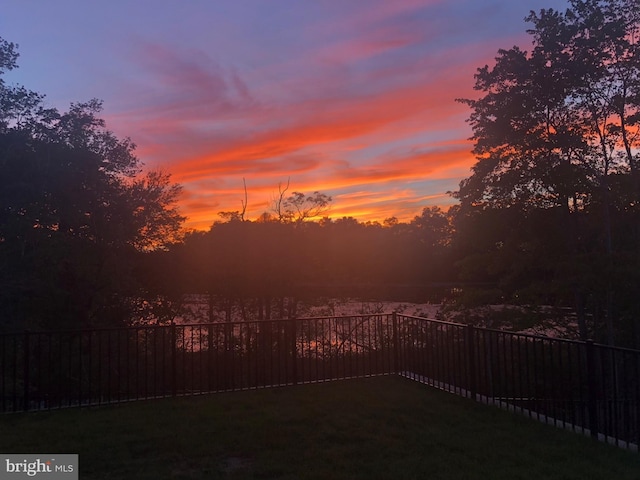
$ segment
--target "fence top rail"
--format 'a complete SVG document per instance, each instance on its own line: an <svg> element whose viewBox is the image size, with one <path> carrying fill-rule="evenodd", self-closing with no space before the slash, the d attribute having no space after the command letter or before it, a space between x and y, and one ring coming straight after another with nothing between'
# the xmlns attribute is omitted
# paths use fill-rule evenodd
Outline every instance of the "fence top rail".
<svg viewBox="0 0 640 480"><path fill-rule="evenodd" d="M503 335L545 341L552 341L560 343L584 345L590 343L599 348L604 348L623 352L640 354L640 350L623 347L614 346L588 341L568 339L521 332L515 332L484 327L477 327L466 324L446 321L402 314L398 314L399 317L451 326L466 328L470 327L476 330Z"/></svg>
<svg viewBox="0 0 640 480"><path fill-rule="evenodd" d="M413 320L426 321L443 325L446 325L458 327L468 327L468 325L455 322L440 320L435 319L431 318L412 315L403 314L397 313L397 317L400 318L400 317L409 319Z"/></svg>
<svg viewBox="0 0 640 480"><path fill-rule="evenodd" d="M405 318L406 318L440 324L464 328L472 328L480 331L504 335L515 336L533 339L544 340L549 341L549 340L583 344L587 342L577 340L565 339L535 334L516 332L485 327L478 327L468 324L432 319L424 317L420 317L407 315L398 315Z"/></svg>
<svg viewBox="0 0 640 480"><path fill-rule="evenodd" d="M605 349L614 350L622 353L626 353L640 355L640 350L626 347L621 347L608 345L589 341L590 342L583 342L586 343L593 343L593 346L598 348Z"/></svg>

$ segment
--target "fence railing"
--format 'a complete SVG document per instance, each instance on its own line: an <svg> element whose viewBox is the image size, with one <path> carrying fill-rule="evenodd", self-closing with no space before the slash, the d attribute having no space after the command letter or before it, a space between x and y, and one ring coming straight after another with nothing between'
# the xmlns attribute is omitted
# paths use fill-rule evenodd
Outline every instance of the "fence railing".
<svg viewBox="0 0 640 480"><path fill-rule="evenodd" d="M444 390L521 413L541 421L580 432L622 447L637 451L640 438L640 351L619 348L587 342L574 341L502 331L399 315L397 319L400 356L401 374Z"/></svg>
<svg viewBox="0 0 640 480"><path fill-rule="evenodd" d="M396 314L361 315L280 320L45 332L30 332L0 335L0 413L105 404L144 399L249 389L379 375L399 374L444 390L498 406L635 450L640 440L640 351L611 347L598 344L507 332Z"/></svg>
<svg viewBox="0 0 640 480"><path fill-rule="evenodd" d="M273 386L393 373L393 319L387 315L367 315L363 316L161 326L141 326L127 328L53 332L29 332L0 335L0 411L7 412L46 409L119 402L160 397L197 394Z"/></svg>

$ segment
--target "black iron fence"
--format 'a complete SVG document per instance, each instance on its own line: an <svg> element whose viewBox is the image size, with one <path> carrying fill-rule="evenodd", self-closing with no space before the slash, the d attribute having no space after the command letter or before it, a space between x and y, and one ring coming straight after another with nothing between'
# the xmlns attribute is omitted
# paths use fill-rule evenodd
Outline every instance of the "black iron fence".
<svg viewBox="0 0 640 480"><path fill-rule="evenodd" d="M637 451L640 437L640 351L613 347L587 342L574 341L502 331L399 315L397 319L400 374L447 391L524 414L541 421L583 433L622 447Z"/></svg>
<svg viewBox="0 0 640 480"><path fill-rule="evenodd" d="M258 388L379 375L399 374L444 390L515 411L537 419L596 437L636 451L640 438L640 351L612 347L586 342L572 341L487 329L396 314L371 314L354 316L165 326L141 326L129 328L9 334L0 335L0 412L11 412L106 404L142 399Z"/></svg>
<svg viewBox="0 0 640 480"><path fill-rule="evenodd" d="M0 335L0 411L5 412L61 408L72 406L95 405L159 397L197 394L313 382L394 373L392 334L392 318L386 314L362 316L160 326L143 326L123 328L52 332L29 332Z"/></svg>

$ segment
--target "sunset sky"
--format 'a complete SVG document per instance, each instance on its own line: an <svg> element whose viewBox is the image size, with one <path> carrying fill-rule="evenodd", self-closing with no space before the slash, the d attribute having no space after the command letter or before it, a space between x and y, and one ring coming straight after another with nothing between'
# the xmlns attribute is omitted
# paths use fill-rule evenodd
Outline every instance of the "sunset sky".
<svg viewBox="0 0 640 480"><path fill-rule="evenodd" d="M446 193L468 175L472 162L468 108L455 102L455 98L473 96L473 75L478 67L491 63L499 48L531 47L524 16L542 8L566 9L567 2L558 0L152 0L3 0L0 15L0 37L19 44L20 68L6 75L6 80L45 94L47 105L66 109L70 103L95 98L104 99L107 126L119 136L130 136L138 146L137 153L147 168L165 170L185 188L181 203L189 228L207 228L218 218L218 211L241 210L245 178L249 202L246 216L252 220L269 209L280 185L290 180L290 191L320 191L334 197L329 217L353 216L362 221L395 217L406 222L432 204L446 207L454 202Z"/></svg>

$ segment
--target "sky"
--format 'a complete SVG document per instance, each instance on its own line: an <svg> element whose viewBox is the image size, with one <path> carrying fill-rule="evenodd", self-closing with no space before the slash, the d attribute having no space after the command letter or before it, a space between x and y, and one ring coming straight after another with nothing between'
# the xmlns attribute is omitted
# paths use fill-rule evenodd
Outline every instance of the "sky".
<svg viewBox="0 0 640 480"><path fill-rule="evenodd" d="M392 216L407 222L431 205L446 208L456 201L446 192L455 190L474 164L468 108L454 99L475 97L473 76L479 66L491 65L499 49L517 45L530 50L531 42L524 19L530 11L551 8L563 11L569 3L557 0L108 0L3 0L0 15L0 38L19 44L19 68L5 75L5 81L45 94L47 105L66 110L70 103L97 98L104 101L103 117L115 135L131 138L146 169L161 169L184 187L180 203L188 228L205 229L220 218L217 212L241 210L246 190L248 201L245 217L251 220L270 210L281 188L308 194L319 191L332 197L330 217L352 216L361 221L381 221Z"/></svg>

